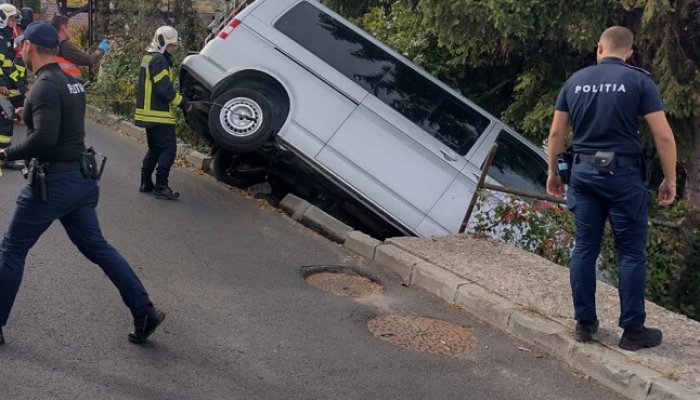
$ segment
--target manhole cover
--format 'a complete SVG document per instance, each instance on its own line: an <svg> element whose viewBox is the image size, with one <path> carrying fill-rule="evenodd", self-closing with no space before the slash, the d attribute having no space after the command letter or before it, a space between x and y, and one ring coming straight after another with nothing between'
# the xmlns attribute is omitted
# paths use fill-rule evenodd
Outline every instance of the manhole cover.
<svg viewBox="0 0 700 400"><path fill-rule="evenodd" d="M316 288L326 292L341 296L358 297L362 297L380 294L383 289L381 285L374 281L366 277L354 274L327 272L320 272L311 274L305 278L307 283Z"/></svg>
<svg viewBox="0 0 700 400"><path fill-rule="evenodd" d="M404 348L444 356L449 356L463 353L475 347L476 343L472 328L444 321L428 318L413 316L388 315L374 318L368 322L369 331L375 336L381 339Z"/></svg>

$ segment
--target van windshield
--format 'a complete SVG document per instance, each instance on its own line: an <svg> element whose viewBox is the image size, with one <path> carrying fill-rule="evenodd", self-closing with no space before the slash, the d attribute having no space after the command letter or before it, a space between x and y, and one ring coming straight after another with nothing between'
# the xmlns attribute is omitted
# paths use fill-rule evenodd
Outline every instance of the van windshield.
<svg viewBox="0 0 700 400"><path fill-rule="evenodd" d="M307 2L301 2L276 21L275 27L293 40L413 122L427 132L461 155L465 155L490 123L489 119L467 105L418 72L335 18Z"/></svg>

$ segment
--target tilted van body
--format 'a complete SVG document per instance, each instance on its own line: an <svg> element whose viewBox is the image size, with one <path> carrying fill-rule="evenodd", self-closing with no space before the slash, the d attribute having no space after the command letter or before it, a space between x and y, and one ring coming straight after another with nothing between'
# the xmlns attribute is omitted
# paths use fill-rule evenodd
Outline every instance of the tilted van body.
<svg viewBox="0 0 700 400"><path fill-rule="evenodd" d="M181 89L189 96L201 101L187 122L204 137L229 152L249 152L272 142L289 150L343 191L404 233L422 236L433 236L457 232L475 189L480 167L494 143L500 145L489 174L494 181L506 186L543 193L546 180L546 163L543 152L496 118L364 31L315 0L257 0L225 24L198 54L188 56L182 64Z"/></svg>

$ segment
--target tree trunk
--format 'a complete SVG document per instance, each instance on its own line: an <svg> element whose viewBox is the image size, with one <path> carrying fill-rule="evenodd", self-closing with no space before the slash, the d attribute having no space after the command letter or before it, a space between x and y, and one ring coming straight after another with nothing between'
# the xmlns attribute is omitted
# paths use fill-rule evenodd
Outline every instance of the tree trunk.
<svg viewBox="0 0 700 400"><path fill-rule="evenodd" d="M685 195L686 199L695 209L700 210L700 116L695 118L694 125L694 147L689 161L688 174Z"/></svg>

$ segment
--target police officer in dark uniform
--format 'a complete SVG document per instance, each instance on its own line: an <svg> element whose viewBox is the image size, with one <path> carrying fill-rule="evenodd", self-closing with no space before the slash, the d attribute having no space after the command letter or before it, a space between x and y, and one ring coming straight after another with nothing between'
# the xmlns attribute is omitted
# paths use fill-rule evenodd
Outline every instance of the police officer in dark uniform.
<svg viewBox="0 0 700 400"><path fill-rule="evenodd" d="M56 29L43 21L28 25L22 47L23 56L27 66L36 76L36 80L21 112L28 131L27 140L0 151L0 160L36 159L42 168L38 178L40 183L24 187L18 198L15 211L8 230L0 244L0 344L4 343L2 328L6 323L19 288L28 251L55 220L60 220L71 240L88 259L99 265L118 290L134 318L134 332L128 335L131 342L142 343L164 319L164 314L154 308L145 289L127 262L102 236L96 212L99 194L99 188L93 175L85 176L80 160L85 158L85 145L84 115L86 104L84 89L76 79L64 73L56 62L56 52L59 41Z"/></svg>
<svg viewBox="0 0 700 400"><path fill-rule="evenodd" d="M660 345L662 338L661 330L644 326L646 316L644 299L647 262L646 249L648 215L648 192L644 180L643 149L638 132L638 120L641 115L649 124L660 158L665 179L659 187L658 202L662 207L671 204L676 196L676 150L674 137L665 115L659 90L646 71L625 64L632 54L633 35L629 29L617 25L604 31L599 41L597 51L598 65L585 68L572 75L562 88L557 103L548 142L549 175L546 189L552 195L563 196L565 188L558 173L557 157L563 150L565 138L570 122L573 130L572 146L574 151L573 164L567 195L567 207L574 213L576 222L576 243L572 258L570 269L576 323L575 338L582 342L590 341L598 329L595 301L596 279L596 262L600 251L605 221L609 219L613 230L619 265L619 287L621 306L620 326L624 329L619 346L630 351Z"/></svg>

